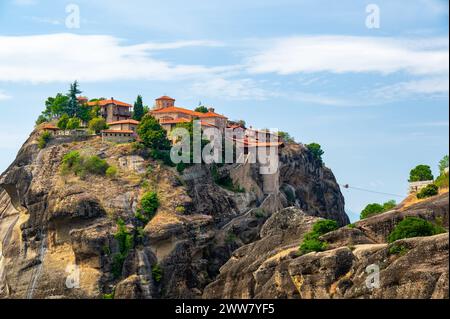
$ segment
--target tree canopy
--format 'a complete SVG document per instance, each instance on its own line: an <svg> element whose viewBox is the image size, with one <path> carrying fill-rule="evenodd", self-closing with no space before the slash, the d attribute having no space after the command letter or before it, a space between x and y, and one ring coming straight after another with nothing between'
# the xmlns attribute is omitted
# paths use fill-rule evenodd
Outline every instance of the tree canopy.
<svg viewBox="0 0 450 319"><path fill-rule="evenodd" d="M449 167L449 157L450 156L446 155L440 160L439 165L439 170L440 174L443 174L445 169Z"/></svg>
<svg viewBox="0 0 450 319"><path fill-rule="evenodd" d="M139 121L141 120L145 113L144 112L144 107L142 97L141 95L138 95L135 104L134 102L133 115L133 119Z"/></svg>
<svg viewBox="0 0 450 319"><path fill-rule="evenodd" d="M318 160L322 163L322 156L324 153L325 152L321 149L321 145L317 143L312 143L305 145L312 154L314 158Z"/></svg>
<svg viewBox="0 0 450 319"><path fill-rule="evenodd" d="M197 112L204 113L208 113L208 110L205 106L201 105L199 106L194 110Z"/></svg>
<svg viewBox="0 0 450 319"><path fill-rule="evenodd" d="M410 171L409 183L410 182L425 181L434 179L430 166L421 164L422 165L418 165Z"/></svg>
<svg viewBox="0 0 450 319"><path fill-rule="evenodd" d="M170 150L170 141L168 140L166 132L155 118L149 114L145 114L138 127L137 131L139 135L143 142L143 144L152 149L159 150Z"/></svg>
<svg viewBox="0 0 450 319"><path fill-rule="evenodd" d="M364 219L372 216L378 214L388 211L392 209L397 205L395 201L396 200L391 200L384 203L385 204L373 203L369 204L362 210L360 215L360 219Z"/></svg>

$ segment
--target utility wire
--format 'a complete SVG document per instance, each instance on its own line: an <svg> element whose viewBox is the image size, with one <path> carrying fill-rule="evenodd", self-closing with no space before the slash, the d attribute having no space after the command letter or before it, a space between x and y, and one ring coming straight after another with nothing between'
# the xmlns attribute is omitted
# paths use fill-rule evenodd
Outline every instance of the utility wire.
<svg viewBox="0 0 450 319"><path fill-rule="evenodd" d="M340 185L344 188L351 189L368 192L378 194L394 196L402 198L406 197L404 195L400 195L396 194L382 192L370 190L362 188L349 186L349 184L342 184Z"/></svg>

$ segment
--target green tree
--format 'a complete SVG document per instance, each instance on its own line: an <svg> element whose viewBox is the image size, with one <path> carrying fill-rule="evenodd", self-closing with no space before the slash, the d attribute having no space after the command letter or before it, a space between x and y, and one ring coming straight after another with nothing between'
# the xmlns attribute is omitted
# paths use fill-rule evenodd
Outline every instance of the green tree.
<svg viewBox="0 0 450 319"><path fill-rule="evenodd" d="M204 106L203 105L199 105L195 110L197 112L204 113L208 113L208 109Z"/></svg>
<svg viewBox="0 0 450 319"><path fill-rule="evenodd" d="M409 183L410 182L425 181L432 180L434 179L430 166L421 164L423 165L418 165L410 171Z"/></svg>
<svg viewBox="0 0 450 319"><path fill-rule="evenodd" d="M417 237L431 236L446 231L441 227L437 226L428 221L418 217L407 217L399 223L397 225L389 235L388 240L390 243L400 239L406 238Z"/></svg>
<svg viewBox="0 0 450 319"><path fill-rule="evenodd" d="M439 171L441 175L444 174L445 170L445 169L449 167L449 157L450 156L446 155L440 160L439 165Z"/></svg>
<svg viewBox="0 0 450 319"><path fill-rule="evenodd" d="M279 130L278 135L281 139L287 143L294 143L295 141L293 137L292 138L288 132L280 131Z"/></svg>
<svg viewBox="0 0 450 319"><path fill-rule="evenodd" d="M368 204L363 210L360 215L360 219L364 219L372 216L378 214L391 210L397 206L395 205L397 205L395 200L391 200L384 203L385 204L374 203Z"/></svg>
<svg viewBox="0 0 450 319"><path fill-rule="evenodd" d="M69 116L70 117L75 117L80 116L80 105L78 100L77 95L82 93L83 92L79 90L77 81L76 81L70 85L70 89L68 93L68 98L69 98L66 110L66 112Z"/></svg>
<svg viewBox="0 0 450 319"><path fill-rule="evenodd" d="M381 204L375 203L371 203L373 204L369 204L361 211L360 218L360 219L364 219L374 215L382 213L384 210L383 206Z"/></svg>
<svg viewBox="0 0 450 319"><path fill-rule="evenodd" d="M155 118L149 114L145 114L138 126L137 131L144 144L148 147L152 149L159 150L169 150L171 145L169 140L167 138L167 134L166 132Z"/></svg>
<svg viewBox="0 0 450 319"><path fill-rule="evenodd" d="M35 123L37 125L39 125L48 121L47 117L45 117L45 116L41 114L40 116L39 114L39 116Z"/></svg>
<svg viewBox="0 0 450 319"><path fill-rule="evenodd" d="M439 187L437 185L433 184L429 184L418 192L416 196L418 199L422 199L438 195L439 191Z"/></svg>
<svg viewBox="0 0 450 319"><path fill-rule="evenodd" d="M324 152L321 148L320 144L316 143L309 143L311 144L307 144L306 146L313 156L316 159L322 163L322 156L324 153Z"/></svg>
<svg viewBox="0 0 450 319"><path fill-rule="evenodd" d="M144 115L144 108L143 104L142 97L141 95L138 95L135 104L134 102L134 106L133 111L134 109L133 115L133 119L139 121L141 120Z"/></svg>
<svg viewBox="0 0 450 319"><path fill-rule="evenodd" d="M88 128L98 134L101 131L107 128L106 120L104 118L100 117L96 117L89 121L88 126Z"/></svg>
<svg viewBox="0 0 450 319"><path fill-rule="evenodd" d="M67 114L63 114L60 118L57 124L58 128L62 129L63 130L67 129L67 125L70 118L69 117Z"/></svg>
<svg viewBox="0 0 450 319"><path fill-rule="evenodd" d="M395 200L391 200L386 202L383 204L383 210L384 212L387 211L391 210L397 206L396 202Z"/></svg>
<svg viewBox="0 0 450 319"><path fill-rule="evenodd" d="M143 195L143 196L141 200L141 206L142 210L146 215L150 220L155 214L160 204L159 205L159 200L156 192L148 192Z"/></svg>
<svg viewBox="0 0 450 319"><path fill-rule="evenodd" d="M38 148L41 149L45 148L48 143L52 138L52 134L50 132L46 131L45 130L39 138L38 143Z"/></svg>
<svg viewBox="0 0 450 319"><path fill-rule="evenodd" d="M80 120L79 118L73 117L74 118L70 118L67 122L66 128L67 130L71 130L78 129L80 126L81 125Z"/></svg>
<svg viewBox="0 0 450 319"><path fill-rule="evenodd" d="M312 230L305 235L302 243L300 246L300 253L305 254L314 251L318 252L326 249L328 245L325 241L318 238L325 234L335 230L339 227L336 221L332 220L324 219L325 220L320 220L314 224Z"/></svg>
<svg viewBox="0 0 450 319"><path fill-rule="evenodd" d="M50 97L46 100L45 105L46 107L43 113L44 116L50 119L56 117L58 117L62 115L66 112L69 99L70 98L66 95L61 94L63 93L59 93L54 97Z"/></svg>

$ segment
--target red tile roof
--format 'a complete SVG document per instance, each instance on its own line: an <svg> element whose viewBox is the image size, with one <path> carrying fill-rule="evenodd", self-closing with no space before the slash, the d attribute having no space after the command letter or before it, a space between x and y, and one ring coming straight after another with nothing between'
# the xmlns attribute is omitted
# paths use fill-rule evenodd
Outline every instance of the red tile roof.
<svg viewBox="0 0 450 319"><path fill-rule="evenodd" d="M168 96L162 96L156 99L157 100L169 100L174 101L176 100Z"/></svg>
<svg viewBox="0 0 450 319"><path fill-rule="evenodd" d="M151 113L159 114L170 113L182 113L197 117L199 117L200 114L204 114L203 113L197 112L187 109L174 106L170 107L168 107L151 111Z"/></svg>
<svg viewBox="0 0 450 319"><path fill-rule="evenodd" d="M160 124L172 124L185 123L189 123L190 121L189 119L185 118L179 118L175 119L162 119L160 120Z"/></svg>
<svg viewBox="0 0 450 319"><path fill-rule="evenodd" d="M122 120L108 123L108 125L112 125L125 124L132 124L137 125L141 122L131 119L127 119L129 120Z"/></svg>
<svg viewBox="0 0 450 319"><path fill-rule="evenodd" d="M102 100L98 101L90 102L87 103L88 106L97 106L95 105L104 106L109 104L113 104L122 107L126 107L131 108L132 106L130 104L113 99L108 99L110 100Z"/></svg>
<svg viewBox="0 0 450 319"><path fill-rule="evenodd" d="M213 112L208 112L206 113L199 113L202 114L198 116L201 118L202 117L216 117L223 118L227 119L228 118L220 114Z"/></svg>
<svg viewBox="0 0 450 319"><path fill-rule="evenodd" d="M42 129L51 130L59 130L59 128L52 124L48 123L46 125L45 123L42 127Z"/></svg>
<svg viewBox="0 0 450 319"><path fill-rule="evenodd" d="M105 133L117 133L121 134L119 133L128 134L134 134L135 132L131 130L113 130L109 129L107 130L103 130L100 132Z"/></svg>
<svg viewBox="0 0 450 319"><path fill-rule="evenodd" d="M214 117L227 118L224 116L213 112L201 113L203 112L198 112L183 108L174 106L170 107L168 107L151 111L151 113L159 114L170 113L180 113L187 114L194 117L204 118L209 117Z"/></svg>

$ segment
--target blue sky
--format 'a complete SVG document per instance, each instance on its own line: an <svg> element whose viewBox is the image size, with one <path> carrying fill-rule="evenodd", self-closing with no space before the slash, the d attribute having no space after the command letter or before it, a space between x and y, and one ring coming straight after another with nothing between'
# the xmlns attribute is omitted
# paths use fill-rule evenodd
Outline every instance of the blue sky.
<svg viewBox="0 0 450 319"><path fill-rule="evenodd" d="M201 101L233 119L243 119L255 127L268 127L288 131L301 143L319 142L325 151L324 161L334 171L339 183L388 193L406 195L408 171L419 163L429 164L436 173L438 160L448 153L449 112L448 107L449 66L448 61L448 1L432 0L400 1L308 1L304 0L252 1L187 1L116 1L0 0L0 171L6 169L31 131L47 97L66 90L72 80L79 80L84 94L90 97L112 97L132 103L138 94L142 94L146 103L152 106L154 98L166 94L178 99L176 105L193 108ZM401 198L343 189L347 211L353 221L367 203ZM380 28L366 28L366 5L375 3L380 10ZM78 6L80 14L80 28L68 28L66 6L71 3Z"/></svg>

